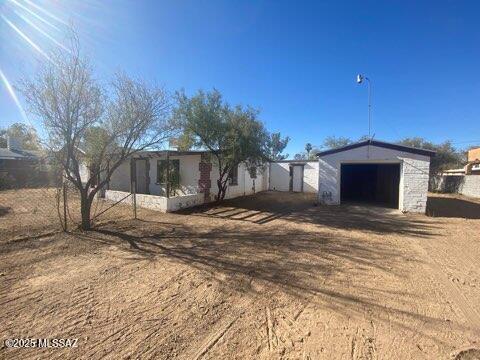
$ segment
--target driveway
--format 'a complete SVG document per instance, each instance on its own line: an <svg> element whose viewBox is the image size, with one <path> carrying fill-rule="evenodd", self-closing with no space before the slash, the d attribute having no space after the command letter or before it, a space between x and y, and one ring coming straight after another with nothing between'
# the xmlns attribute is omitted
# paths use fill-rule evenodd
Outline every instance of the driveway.
<svg viewBox="0 0 480 360"><path fill-rule="evenodd" d="M70 358L231 359L447 359L459 353L480 347L480 255L479 220L451 217L429 217L422 215L406 215L390 210L349 206L327 207L315 206L310 195L267 192L173 215L139 210L140 220L116 221L102 225L96 232L59 234L38 239L5 242L0 253L2 339L21 336L42 337L72 337L80 339L78 349L0 349L0 357L39 358Z"/></svg>

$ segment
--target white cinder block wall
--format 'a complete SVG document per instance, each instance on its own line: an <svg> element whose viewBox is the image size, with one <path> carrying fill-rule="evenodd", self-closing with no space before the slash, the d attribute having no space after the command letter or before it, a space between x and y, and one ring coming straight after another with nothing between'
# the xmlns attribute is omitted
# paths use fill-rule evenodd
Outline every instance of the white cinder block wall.
<svg viewBox="0 0 480 360"><path fill-rule="evenodd" d="M399 209L403 211L425 213L427 200L429 173L430 157L422 155L370 145L368 145L322 156L319 159L319 202L329 204L340 204L340 192L341 178L340 169L342 163L400 163L400 169Z"/></svg>
<svg viewBox="0 0 480 360"><path fill-rule="evenodd" d="M268 190L285 191L289 191L290 175L289 171L290 163L299 163L303 161L293 161L272 162L269 167L270 171ZM316 193L318 190L318 181L319 173L318 169L319 163L316 161L306 161L304 167L303 191Z"/></svg>

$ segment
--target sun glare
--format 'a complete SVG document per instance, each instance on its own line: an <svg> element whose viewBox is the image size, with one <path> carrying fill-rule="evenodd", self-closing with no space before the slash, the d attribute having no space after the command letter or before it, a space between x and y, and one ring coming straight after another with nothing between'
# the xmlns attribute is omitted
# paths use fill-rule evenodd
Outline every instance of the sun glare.
<svg viewBox="0 0 480 360"><path fill-rule="evenodd" d="M22 9L27 12L34 17L39 20L43 23L49 26L58 31L60 30L57 26L53 24L29 8L18 1L16 0L9 0L9 2Z"/></svg>
<svg viewBox="0 0 480 360"><path fill-rule="evenodd" d="M32 47L43 56L50 61L52 61L48 55L34 42L14 24L8 19L3 15L0 15L3 21L4 21L20 36Z"/></svg>
<svg viewBox="0 0 480 360"><path fill-rule="evenodd" d="M0 77L1 81L6 89L11 98L17 107L21 115L23 120L28 123L30 123L30 122L13 88L5 75L1 69L0 70Z"/></svg>

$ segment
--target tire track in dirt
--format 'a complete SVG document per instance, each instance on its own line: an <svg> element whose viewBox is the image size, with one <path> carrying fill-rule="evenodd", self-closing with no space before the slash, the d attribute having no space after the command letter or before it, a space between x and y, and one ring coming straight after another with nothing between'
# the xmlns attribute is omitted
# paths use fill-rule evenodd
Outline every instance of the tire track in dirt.
<svg viewBox="0 0 480 360"><path fill-rule="evenodd" d="M466 323L471 327L480 331L480 313L464 294L462 289L451 281L438 262L434 257L436 255L441 255L441 251L432 247L426 248L417 243L415 246L420 253L423 254L424 258L428 259L429 263L424 265L425 270L429 273L431 278L435 279L448 297L458 308L461 312Z"/></svg>

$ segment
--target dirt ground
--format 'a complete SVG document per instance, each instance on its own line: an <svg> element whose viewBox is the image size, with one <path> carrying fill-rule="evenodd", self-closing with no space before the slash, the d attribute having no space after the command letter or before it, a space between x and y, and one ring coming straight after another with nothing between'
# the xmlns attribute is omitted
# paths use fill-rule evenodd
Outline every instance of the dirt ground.
<svg viewBox="0 0 480 360"><path fill-rule="evenodd" d="M226 202L222 206L199 208L174 215L142 210L139 220L121 220L105 223L93 232L8 238L2 237L0 245L0 338L78 338L78 347L73 349L0 349L0 358L49 359L79 358L206 359L452 359L477 359L480 345L480 202L460 197L430 195L428 216L403 214L394 210L355 206L315 207L313 197L300 194L267 192Z"/></svg>

